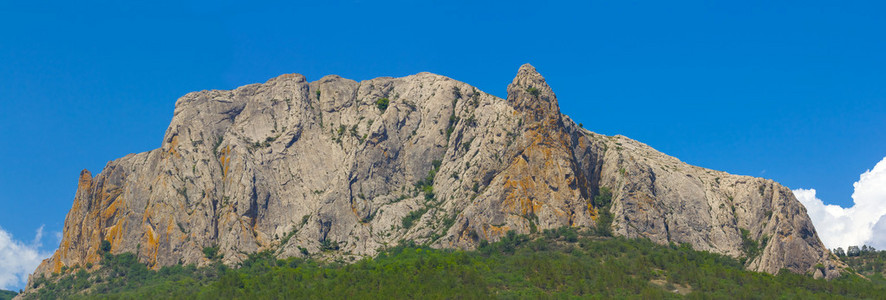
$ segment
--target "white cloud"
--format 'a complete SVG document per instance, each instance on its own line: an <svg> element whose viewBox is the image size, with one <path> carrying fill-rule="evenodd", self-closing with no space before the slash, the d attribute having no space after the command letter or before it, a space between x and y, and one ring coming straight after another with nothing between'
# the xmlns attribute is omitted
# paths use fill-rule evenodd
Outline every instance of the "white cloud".
<svg viewBox="0 0 886 300"><path fill-rule="evenodd" d="M873 230L874 234L871 239L869 245L874 247L877 249L883 250L886 246L886 214L879 219L879 221L874 225Z"/></svg>
<svg viewBox="0 0 886 300"><path fill-rule="evenodd" d="M841 247L845 249L851 245L861 246L866 244L879 249L886 248L886 157L874 166L874 168L860 175L860 179L854 183L853 206L848 208L843 208L836 205L825 205L822 200L817 198L815 189L797 189L792 191L798 200L805 205L808 213L814 224L819 236L827 247L831 249Z"/></svg>
<svg viewBox="0 0 886 300"><path fill-rule="evenodd" d="M43 234L43 225L38 229L33 241L29 244L14 239L12 235L4 230L0 226L0 288L11 290L15 290L22 289L27 282L27 276L35 270L41 261L51 255L53 251L41 251L41 241Z"/></svg>

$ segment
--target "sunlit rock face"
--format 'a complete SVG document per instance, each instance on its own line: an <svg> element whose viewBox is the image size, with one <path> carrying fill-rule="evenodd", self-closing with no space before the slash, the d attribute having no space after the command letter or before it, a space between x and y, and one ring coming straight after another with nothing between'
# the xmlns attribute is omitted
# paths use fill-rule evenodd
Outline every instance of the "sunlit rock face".
<svg viewBox="0 0 886 300"><path fill-rule="evenodd" d="M177 101L172 121L158 150L130 155L110 162L99 175L81 172L78 191L66 220L60 248L36 270L38 275L101 260L98 251L103 240L110 241L112 253L131 252L152 268L174 264L207 264L203 248L217 246L226 263L237 263L256 251L272 250L281 258L315 253L325 256L366 256L406 239L443 248L473 248L482 240L497 240L508 231L527 233L565 226L594 228L601 209L591 201L604 186L612 191L612 231L617 235L648 238L658 243L688 243L697 249L739 257L747 256L743 241L757 242L760 251L746 262L748 269L773 273L782 269L834 278L843 266L832 258L818 238L804 208L788 189L770 180L735 175L688 165L627 137L599 135L581 128L560 112L556 96L540 74L529 64L520 67L505 100L485 93L465 83L427 72L400 78L385 77L359 82L332 75L308 83L303 75L291 74L228 91L204 91L189 93Z"/></svg>

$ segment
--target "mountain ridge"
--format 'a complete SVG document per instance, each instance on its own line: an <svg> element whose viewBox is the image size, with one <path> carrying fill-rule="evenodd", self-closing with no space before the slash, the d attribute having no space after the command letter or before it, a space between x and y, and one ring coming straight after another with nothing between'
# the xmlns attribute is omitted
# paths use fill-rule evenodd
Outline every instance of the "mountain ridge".
<svg viewBox="0 0 886 300"><path fill-rule="evenodd" d="M474 248L482 240L497 240L510 230L523 233L566 226L595 228L602 208L591 201L604 187L612 191L612 231L617 235L648 238L658 243L690 243L697 249L746 258L747 269L772 273L784 269L833 279L845 268L821 243L804 208L788 189L772 181L694 167L623 136L607 137L585 130L560 113L556 96L534 67L521 65L505 100L482 92L465 83L426 72L399 78L384 77L358 82L330 74L310 83L302 75L288 74L234 89L191 92L177 100L172 120L160 148L111 161L97 176L81 171L77 194L66 220L61 246L32 276L60 272L62 268L99 262L102 241L109 240L112 253L132 252L151 268L180 263L208 264L202 249L215 246L229 265L245 259L247 254L272 248L279 257L314 255L364 256L402 240L413 240L443 248Z"/></svg>

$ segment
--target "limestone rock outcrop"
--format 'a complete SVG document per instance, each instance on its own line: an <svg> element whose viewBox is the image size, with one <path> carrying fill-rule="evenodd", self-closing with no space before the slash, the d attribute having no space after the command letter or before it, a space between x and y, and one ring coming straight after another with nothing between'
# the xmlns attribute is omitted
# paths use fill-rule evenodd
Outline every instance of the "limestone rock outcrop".
<svg viewBox="0 0 886 300"><path fill-rule="evenodd" d="M600 211L591 200L604 187L612 190L612 230L617 235L648 238L659 243L690 243L694 248L739 257L747 255L742 243L750 240L760 245L760 253L747 259L747 268L776 274L782 268L834 278L843 267L821 243L803 206L796 200L790 190L770 180L737 175L691 166L626 137L599 135L581 128L560 112L556 96L540 74L530 65L523 65L508 89L507 100L489 95L465 83L427 72L400 78L384 77L358 82L332 75L308 83L303 75L290 74L227 91L215 90L189 93L177 100L173 117L159 149L126 156L108 163L99 175L81 172L77 194L66 220L61 245L54 255L42 263L34 275L58 272L64 267L100 262L97 252L103 240L110 241L112 253L133 252L150 267L178 264L207 264L203 248L218 247L225 263L236 263L256 251L272 250L281 257L315 254L346 257L371 255L404 239L441 247L473 248L482 240L496 240L511 230L521 233L567 226L594 228Z"/></svg>

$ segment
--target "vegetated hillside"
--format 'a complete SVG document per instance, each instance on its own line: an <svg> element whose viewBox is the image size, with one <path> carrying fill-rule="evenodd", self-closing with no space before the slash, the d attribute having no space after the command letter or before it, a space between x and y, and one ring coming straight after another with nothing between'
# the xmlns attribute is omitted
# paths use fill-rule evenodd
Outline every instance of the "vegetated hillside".
<svg viewBox="0 0 886 300"><path fill-rule="evenodd" d="M17 294L17 293L13 291L5 290L0 289L0 300L6 300L14 298Z"/></svg>
<svg viewBox="0 0 886 300"><path fill-rule="evenodd" d="M785 270L776 275L745 270L739 260L710 252L693 250L689 244L658 245L647 239L599 236L606 232L581 232L566 227L532 235L520 235L510 231L497 242L480 244L477 250L467 251L431 248L408 242L383 251L376 258L365 258L355 262L322 262L312 259L297 258L277 259L271 251L252 254L235 268L228 267L217 260L205 267L173 265L153 271L137 261L133 254L105 255L101 266L91 272L81 269L68 274L36 279L33 284L43 287L26 295L26 299L81 298L134 299L281 299L296 298L327 299L478 298L566 298L576 296L606 299L632 297L647 299L683 298L700 299L768 299L785 297L791 299L854 299L858 298L879 299L886 297L886 284L870 281L850 273L833 280L817 279Z"/></svg>
<svg viewBox="0 0 886 300"><path fill-rule="evenodd" d="M872 247L864 246L861 248L855 247L855 249L851 250L847 253L839 249L836 252L839 258L845 262L853 270L874 280L883 280L883 276L886 276L886 251L882 250L878 251Z"/></svg>
<svg viewBox="0 0 886 300"><path fill-rule="evenodd" d="M254 253L273 250L276 258L305 257L317 253L348 260L377 255L377 250L407 240L437 248L475 249L484 241L498 241L510 230L524 235L564 226L607 231L623 237L643 237L660 244L689 243L695 248L744 259L746 269L775 273L782 269L833 279L846 267L822 245L805 210L789 189L771 180L735 175L689 165L624 136L606 136L590 132L560 112L557 96L535 68L527 64L519 68L504 100L447 77L426 73L397 78L383 77L359 82L331 75L309 83L303 75L289 74L229 91L199 91L180 97L160 148L110 161L99 175L82 171L73 205L66 218L59 249L38 267L34 276L49 276L101 261L97 252L106 240L111 254L131 253L151 269L178 264L210 265L205 251L216 253L224 264L235 265ZM611 191L611 202L594 201L605 191ZM631 122L629 107L625 107L625 122Z"/></svg>

